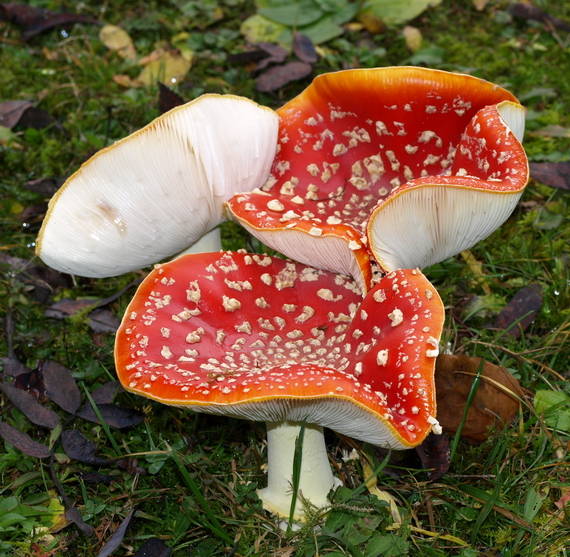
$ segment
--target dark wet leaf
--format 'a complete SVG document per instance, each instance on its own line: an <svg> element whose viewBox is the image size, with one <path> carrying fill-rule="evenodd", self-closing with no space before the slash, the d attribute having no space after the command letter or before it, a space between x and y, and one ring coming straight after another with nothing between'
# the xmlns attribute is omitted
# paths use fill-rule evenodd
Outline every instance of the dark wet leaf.
<svg viewBox="0 0 570 557"><path fill-rule="evenodd" d="M12 445L26 455L41 459L51 457L51 453L48 448L48 447L31 439L28 435L16 429L4 422L0 420L0 436L7 442Z"/></svg>
<svg viewBox="0 0 570 557"><path fill-rule="evenodd" d="M27 224L26 226L30 225L35 224L39 225L43 219L47 210L47 202L31 205L26 206L23 210L18 216L19 220Z"/></svg>
<svg viewBox="0 0 570 557"><path fill-rule="evenodd" d="M279 89L290 82L299 80L309 76L312 72L312 66L303 62L290 62L283 65L271 67L260 75L256 80L256 90L263 92L271 92Z"/></svg>
<svg viewBox="0 0 570 557"><path fill-rule="evenodd" d="M309 64L314 64L318 59L318 55L314 45L309 37L299 32L295 32L293 40L293 50L298 59Z"/></svg>
<svg viewBox="0 0 570 557"><path fill-rule="evenodd" d="M110 475L97 472L82 472L80 475L84 482L91 484L103 484L108 485L117 479Z"/></svg>
<svg viewBox="0 0 570 557"><path fill-rule="evenodd" d="M97 333L115 333L120 324L120 320L108 309L96 309L89 314L88 323L92 330Z"/></svg>
<svg viewBox="0 0 570 557"><path fill-rule="evenodd" d="M45 316L59 319L63 319L94 306L98 301L94 299L63 299L51 305L45 312Z"/></svg>
<svg viewBox="0 0 570 557"><path fill-rule="evenodd" d="M0 389L15 407L19 409L33 424L46 428L53 429L59 425L60 421L59 416L49 408L45 407L38 402L33 395L6 383L0 384Z"/></svg>
<svg viewBox="0 0 570 557"><path fill-rule="evenodd" d="M98 407L99 412L107 424L115 428L120 429L132 427L141 423L144 418L143 414L135 410L125 409L112 404L100 404ZM100 423L94 410L89 404L85 404L76 415L86 420L96 423Z"/></svg>
<svg viewBox="0 0 570 557"><path fill-rule="evenodd" d="M530 162L530 171L532 178L545 184L552 187L565 190L570 190L570 162L556 162L534 163Z"/></svg>
<svg viewBox="0 0 570 557"><path fill-rule="evenodd" d="M449 440L446 434L436 435L431 433L422 444L415 448L416 452L420 459L423 467L430 470L427 475L431 481L435 481L439 479L449 470L450 462L450 451Z"/></svg>
<svg viewBox="0 0 570 557"><path fill-rule="evenodd" d="M0 102L0 126L6 127L11 129L17 125L25 111L32 107L33 103L29 101L19 100L13 100L9 101Z"/></svg>
<svg viewBox="0 0 570 557"><path fill-rule="evenodd" d="M171 553L171 549L161 540L158 538L150 538L141 546L135 554L134 557L170 557Z"/></svg>
<svg viewBox="0 0 570 557"><path fill-rule="evenodd" d="M186 101L179 95L161 82L158 82L159 89L158 104L160 115L168 111L177 106L184 104Z"/></svg>
<svg viewBox="0 0 570 557"><path fill-rule="evenodd" d="M62 183L61 179L51 178L39 178L37 179L31 180L25 183L23 186L26 189L42 195L46 197L50 197L58 190Z"/></svg>
<svg viewBox="0 0 570 557"><path fill-rule="evenodd" d="M256 45L265 53L265 57L261 60L260 60L255 69L256 71L260 71L272 64L278 64L284 62L288 55L288 51L281 46L272 43L262 42Z"/></svg>
<svg viewBox="0 0 570 557"><path fill-rule="evenodd" d="M43 377L41 373L38 369L33 370L29 370L25 373L22 373L16 376L13 384L16 388L27 391L31 394L38 400L43 402L45 398L45 391L43 383Z"/></svg>
<svg viewBox="0 0 570 557"><path fill-rule="evenodd" d="M83 519L79 511L75 506L71 506L65 510L65 518L71 522L73 522L84 535L88 537L93 535L94 531L93 527L86 523Z"/></svg>
<svg viewBox="0 0 570 557"><path fill-rule="evenodd" d="M53 124L62 129L61 125L47 112L39 107L32 106L25 111L24 111L19 120L16 127L20 129L34 128L35 129L44 129Z"/></svg>
<svg viewBox="0 0 570 557"><path fill-rule="evenodd" d="M96 404L111 404L116 396L120 389L120 384L116 381L110 381L95 389L91 394L91 395Z"/></svg>
<svg viewBox="0 0 570 557"><path fill-rule="evenodd" d="M53 361L47 361L42 363L41 367L46 395L59 406L68 413L75 414L79 407L81 402L81 396L80 391L70 370L58 363Z"/></svg>
<svg viewBox="0 0 570 557"><path fill-rule="evenodd" d="M529 3L523 2L517 2L509 6L509 10L512 15L521 19L539 21L551 27L570 32L570 22L565 21L552 16L541 9Z"/></svg>
<svg viewBox="0 0 570 557"><path fill-rule="evenodd" d="M3 369L3 373L8 376L16 377L23 374L29 373L32 371L15 358L4 357L0 359L2 363Z"/></svg>
<svg viewBox="0 0 570 557"><path fill-rule="evenodd" d="M80 432L76 430L64 430L61 435L61 439L64 452L69 458L88 464L101 465L109 462L107 459L96 456L97 447L93 442L88 439Z"/></svg>
<svg viewBox="0 0 570 557"><path fill-rule="evenodd" d="M264 58L268 55L266 51L258 47L256 47L245 51L232 54L229 54L227 57L228 62L233 65L240 65L253 63L258 62Z"/></svg>
<svg viewBox="0 0 570 557"><path fill-rule="evenodd" d="M519 408L519 402L516 397L522 395L522 390L518 381L504 368L484 361L481 366L482 359L461 354L457 355L439 354L436 363L435 379L438 412L437 418L445 432L455 434L462 420L468 396L477 371L481 368L481 379L461 431L461 436L473 442L482 442L488 437L491 428L502 428L513 420Z"/></svg>
<svg viewBox="0 0 570 557"><path fill-rule="evenodd" d="M123 520L120 525L98 553L97 557L109 557L121 544L134 513L134 509L132 509Z"/></svg>
<svg viewBox="0 0 570 557"><path fill-rule="evenodd" d="M97 20L91 17L78 14L68 13L55 13L44 9L22 4L10 3L0 4L0 20L7 21L12 23L22 28L22 39L27 40L36 35L56 27L67 27L75 23L82 23L99 24Z"/></svg>
<svg viewBox="0 0 570 557"><path fill-rule="evenodd" d="M46 289L50 291L59 287L67 287L71 286L70 276L57 271L36 260L32 261L8 255L4 253L0 253L0 263L8 265L15 274L19 275L20 279L36 288Z"/></svg>
<svg viewBox="0 0 570 557"><path fill-rule="evenodd" d="M139 465L139 461L135 458L132 457L120 459L115 461L118 468L125 471L131 475L143 475L147 474L147 470L143 467Z"/></svg>
<svg viewBox="0 0 570 557"><path fill-rule="evenodd" d="M527 286L518 291L505 307L500 312L495 322L495 327L499 329L508 329L508 334L517 339L522 332L532 323L541 307L542 303L542 287L538 284L534 283Z"/></svg>

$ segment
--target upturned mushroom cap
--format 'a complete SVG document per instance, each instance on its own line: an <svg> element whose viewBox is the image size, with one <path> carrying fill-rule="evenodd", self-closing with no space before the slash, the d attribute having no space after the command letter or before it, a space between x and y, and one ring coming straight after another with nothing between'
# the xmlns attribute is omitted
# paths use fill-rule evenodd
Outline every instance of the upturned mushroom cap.
<svg viewBox="0 0 570 557"><path fill-rule="evenodd" d="M255 236L268 245L301 262L332 271L352 274L363 285L367 285L370 271L366 231L368 220L379 200L385 199L409 182L423 177L450 174L463 133L477 112L486 106L516 100L512 94L494 84L471 76L413 67L391 67L387 68L347 70L318 76L305 91L278 110L280 121L278 150L269 179L260 192L237 194L227 203L230 213ZM393 235L406 234L396 215L391 222Z"/></svg>
<svg viewBox="0 0 570 557"><path fill-rule="evenodd" d="M154 263L187 248L222 220L223 202L237 192L251 190L265 182L275 153L277 136L278 118L273 111L244 98L228 95L205 95L193 101L169 111L138 131L96 154L68 179L51 201L37 241L37 254L50 266L64 272L93 277L113 276Z"/></svg>
<svg viewBox="0 0 570 557"><path fill-rule="evenodd" d="M370 249L381 266L386 269L425 267L441 261L471 247L491 234L507 219L514 209L529 179L528 161L521 143L524 130L524 108L518 104L507 101L486 107L478 111L464 131L448 170L440 176L430 176L411 180L380 201L371 214L367 230ZM431 157L435 160L439 156L424 152L421 156L427 160Z"/></svg>
<svg viewBox="0 0 570 557"><path fill-rule="evenodd" d="M443 306L435 289L418 270L401 270L385 276L363 299L353 279L268 256L228 252L186 255L156 267L142 283L126 311L116 339L115 358L119 379L127 390L167 404L188 407L192 410L260 421L304 421L328 427L349 436L387 447L404 448L420 443L433 426L437 427L433 373L444 316Z"/></svg>

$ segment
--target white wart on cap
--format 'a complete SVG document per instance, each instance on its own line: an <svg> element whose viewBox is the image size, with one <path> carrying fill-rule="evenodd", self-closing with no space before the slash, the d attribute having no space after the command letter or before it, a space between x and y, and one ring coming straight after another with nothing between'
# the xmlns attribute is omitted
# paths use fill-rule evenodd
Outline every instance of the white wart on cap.
<svg viewBox="0 0 570 557"><path fill-rule="evenodd" d="M161 260L187 248L218 224L223 219L223 202L238 191L249 191L266 181L275 152L277 138L278 118L274 112L247 99L230 95L213 95L209 94L169 111L138 131L96 154L68 179L52 199L37 241L37 254L47 264L63 272L92 277L114 276Z"/></svg>

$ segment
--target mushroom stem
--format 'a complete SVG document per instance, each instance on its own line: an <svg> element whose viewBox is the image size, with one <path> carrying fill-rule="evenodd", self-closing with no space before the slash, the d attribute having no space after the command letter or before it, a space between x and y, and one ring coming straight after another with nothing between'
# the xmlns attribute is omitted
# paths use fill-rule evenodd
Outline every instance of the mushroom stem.
<svg viewBox="0 0 570 557"><path fill-rule="evenodd" d="M220 227L215 227L190 246L178 254L176 257L179 257L183 255L195 253L199 253L216 252L222 249Z"/></svg>
<svg viewBox="0 0 570 557"><path fill-rule="evenodd" d="M278 423L267 423L268 457L268 486L257 491L265 509L283 517L289 517L293 493L292 489L293 463L295 452L295 443L301 429L301 424L296 422L282 422ZM300 478L298 495L293 516L296 520L304 520L303 500L317 507L323 507L330 504L327 496L330 491L340 485L340 481L334 477L328 460L322 427L315 425L306 425L303 440Z"/></svg>

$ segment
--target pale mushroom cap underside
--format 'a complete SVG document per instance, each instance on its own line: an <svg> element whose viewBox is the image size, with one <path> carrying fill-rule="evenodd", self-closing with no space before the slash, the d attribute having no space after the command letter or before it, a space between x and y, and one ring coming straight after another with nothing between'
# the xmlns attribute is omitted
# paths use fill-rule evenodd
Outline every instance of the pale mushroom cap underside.
<svg viewBox="0 0 570 557"><path fill-rule="evenodd" d="M117 275L159 261L188 247L223 219L223 202L239 191L248 191L263 184L267 177L275 153L278 119L273 111L244 98L228 95L204 95L194 101L175 108L126 138L97 153L69 178L52 199L37 242L37 254L49 265L59 270L83 276L100 277Z"/></svg>
<svg viewBox="0 0 570 557"><path fill-rule="evenodd" d="M364 300L356 283L350 278L267 256L228 252L187 255L156 268L144 281L126 311L116 339L115 356L118 375L125 389L167 404L189 407L194 410L262 421L305 420L378 445L402 448L420 443L430 430L436 413L433 373L443 321L443 308L437 292L418 270L398 271L382 279Z"/></svg>

